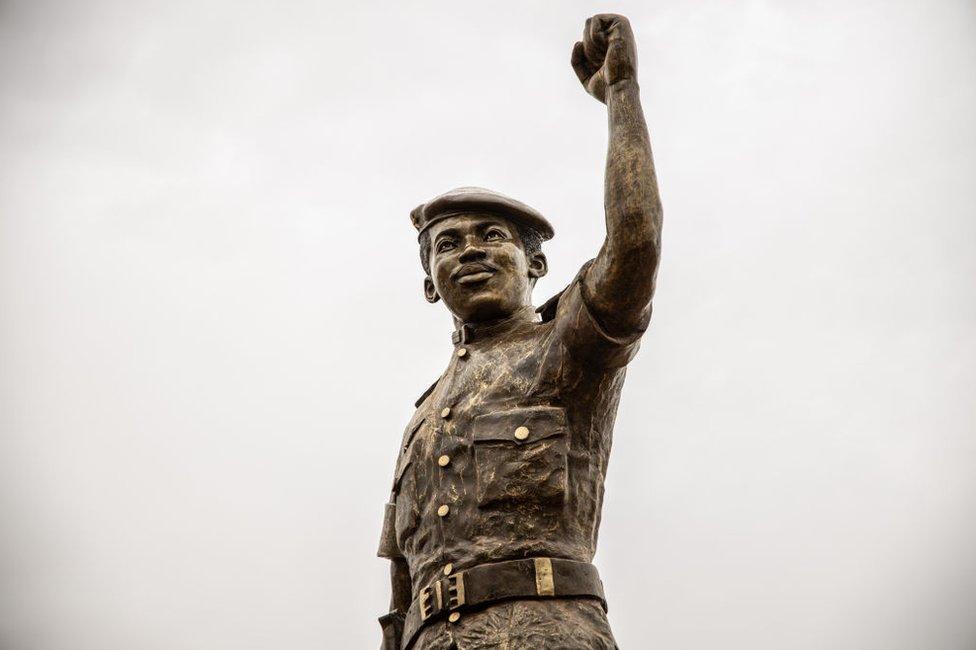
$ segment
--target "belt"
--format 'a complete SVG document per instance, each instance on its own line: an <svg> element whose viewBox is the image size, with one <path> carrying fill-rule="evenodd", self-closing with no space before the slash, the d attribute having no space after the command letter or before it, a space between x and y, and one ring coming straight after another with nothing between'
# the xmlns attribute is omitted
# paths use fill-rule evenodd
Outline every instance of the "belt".
<svg viewBox="0 0 976 650"><path fill-rule="evenodd" d="M402 639L402 650L409 650L420 630L428 623L449 613L506 599L585 596L599 599L603 608L607 609L603 586L595 566L589 563L557 558L530 558L478 565L433 581L421 590L417 598L413 600L406 614Z"/></svg>

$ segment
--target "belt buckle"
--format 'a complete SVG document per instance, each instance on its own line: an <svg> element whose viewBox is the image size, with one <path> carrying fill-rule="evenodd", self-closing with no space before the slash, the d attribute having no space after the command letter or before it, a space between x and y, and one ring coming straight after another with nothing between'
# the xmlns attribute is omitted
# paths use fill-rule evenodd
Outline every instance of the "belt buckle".
<svg viewBox="0 0 976 650"><path fill-rule="evenodd" d="M439 580L426 587L422 588L419 594L419 605L421 620L425 621L432 617L433 615L442 611L443 607L442 588ZM436 603L433 601L436 596Z"/></svg>
<svg viewBox="0 0 976 650"><path fill-rule="evenodd" d="M448 599L447 600L447 608L453 610L465 604L465 597L464 572L458 572L446 578Z"/></svg>
<svg viewBox="0 0 976 650"><path fill-rule="evenodd" d="M419 607L421 619L422 621L426 621L433 615L434 609L432 601L432 586L421 588L419 596Z"/></svg>

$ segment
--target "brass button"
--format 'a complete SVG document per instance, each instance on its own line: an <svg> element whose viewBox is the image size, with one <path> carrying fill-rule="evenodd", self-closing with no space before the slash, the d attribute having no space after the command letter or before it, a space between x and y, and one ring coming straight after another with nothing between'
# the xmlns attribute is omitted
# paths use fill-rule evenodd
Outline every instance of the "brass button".
<svg viewBox="0 0 976 650"><path fill-rule="evenodd" d="M442 455L438 458L437 462L440 467L444 467L448 465L450 462L450 457L447 455Z"/></svg>
<svg viewBox="0 0 976 650"><path fill-rule="evenodd" d="M517 440L526 440L529 435L529 430L526 426L521 426L515 429L514 435Z"/></svg>
<svg viewBox="0 0 976 650"><path fill-rule="evenodd" d="M455 611L450 614L448 618L449 622L453 623L457 622L460 618L460 613Z"/></svg>
<svg viewBox="0 0 976 650"><path fill-rule="evenodd" d="M466 348L461 348L457 349L456 353L457 357L462 358L463 358L467 355L467 351Z"/></svg>
<svg viewBox="0 0 976 650"><path fill-rule="evenodd" d="M451 415L451 408L449 407L444 407L441 411L440 416L441 414L441 417L446 419L447 418Z"/></svg>
<svg viewBox="0 0 976 650"><path fill-rule="evenodd" d="M444 517L449 513L450 509L448 505L444 504L438 508L437 513L439 517Z"/></svg>
<svg viewBox="0 0 976 650"><path fill-rule="evenodd" d="M451 574L453 570L453 564L451 563L447 563L443 568L443 573L446 577L447 576Z"/></svg>

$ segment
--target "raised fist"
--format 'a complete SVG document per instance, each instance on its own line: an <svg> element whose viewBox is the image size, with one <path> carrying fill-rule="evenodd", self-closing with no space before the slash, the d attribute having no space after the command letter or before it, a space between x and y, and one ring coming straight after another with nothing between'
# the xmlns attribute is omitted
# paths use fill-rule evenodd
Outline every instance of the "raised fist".
<svg viewBox="0 0 976 650"><path fill-rule="evenodd" d="M628 20L624 16L613 14L598 14L587 20L584 27L582 41L576 43L573 50L571 60L573 68L587 92L602 102L606 102L607 89L619 82L636 79L637 60L633 33Z"/></svg>

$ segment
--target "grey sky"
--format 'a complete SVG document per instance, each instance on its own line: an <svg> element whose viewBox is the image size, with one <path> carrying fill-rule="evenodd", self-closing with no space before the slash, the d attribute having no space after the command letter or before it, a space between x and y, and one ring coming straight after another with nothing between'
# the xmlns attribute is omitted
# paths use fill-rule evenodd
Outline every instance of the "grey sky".
<svg viewBox="0 0 976 650"><path fill-rule="evenodd" d="M552 272L537 287L537 304L561 288L600 246L605 110L579 87L568 58L586 16L608 10L628 14L638 35L643 99L652 134L665 208L664 250L654 322L628 377L618 419L598 556L619 643L627 649L968 650L976 645L976 405L976 225L976 5L961 1L714 2L266 3L218 0L41 2L5 1L0 6L0 642L4 650L234 650L375 647L388 593L385 562L373 557L399 436L417 395L441 372L450 353L450 321L442 306L426 304L409 209L450 187L476 183L516 196L550 216L558 235L546 248Z"/></svg>

